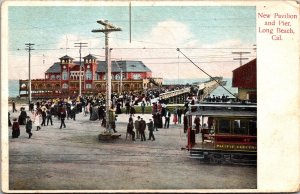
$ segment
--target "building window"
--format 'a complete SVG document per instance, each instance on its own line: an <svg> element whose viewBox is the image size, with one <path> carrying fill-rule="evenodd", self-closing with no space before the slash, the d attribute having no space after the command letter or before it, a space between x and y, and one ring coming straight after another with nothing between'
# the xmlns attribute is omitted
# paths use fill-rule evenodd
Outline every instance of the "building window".
<svg viewBox="0 0 300 194"><path fill-rule="evenodd" d="M62 73L62 80L68 80L68 73L65 69Z"/></svg>
<svg viewBox="0 0 300 194"><path fill-rule="evenodd" d="M50 80L55 80L55 75L51 75Z"/></svg>
<svg viewBox="0 0 300 194"><path fill-rule="evenodd" d="M86 89L91 89L92 87L92 85L90 84L86 84Z"/></svg>
<svg viewBox="0 0 300 194"><path fill-rule="evenodd" d="M60 80L61 78L60 74L59 76L58 74L56 77L57 80Z"/></svg>
<svg viewBox="0 0 300 194"><path fill-rule="evenodd" d="M115 80L120 80L120 74L116 74L115 76Z"/></svg>
<svg viewBox="0 0 300 194"><path fill-rule="evenodd" d="M133 79L136 80L141 79L141 75L139 74L133 74Z"/></svg>
<svg viewBox="0 0 300 194"><path fill-rule="evenodd" d="M64 83L63 86L64 89L67 89L68 88L68 84L66 83Z"/></svg>
<svg viewBox="0 0 300 194"><path fill-rule="evenodd" d="M97 73L95 73L94 76L95 80L99 80L99 77Z"/></svg>
<svg viewBox="0 0 300 194"><path fill-rule="evenodd" d="M92 74L91 70L87 70L86 73L86 80L92 80Z"/></svg>

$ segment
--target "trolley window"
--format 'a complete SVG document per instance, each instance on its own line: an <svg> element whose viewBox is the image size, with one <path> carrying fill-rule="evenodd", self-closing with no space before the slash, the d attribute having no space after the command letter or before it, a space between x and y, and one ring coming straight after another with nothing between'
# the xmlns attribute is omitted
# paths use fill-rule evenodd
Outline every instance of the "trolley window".
<svg viewBox="0 0 300 194"><path fill-rule="evenodd" d="M230 133L230 120L220 119L219 121L219 125L218 129L219 133Z"/></svg>
<svg viewBox="0 0 300 194"><path fill-rule="evenodd" d="M257 134L257 122L254 120L250 120L249 123L249 135L251 135L256 136Z"/></svg>
<svg viewBox="0 0 300 194"><path fill-rule="evenodd" d="M234 120L232 121L233 123L233 133L235 134L248 135L248 124L247 120Z"/></svg>

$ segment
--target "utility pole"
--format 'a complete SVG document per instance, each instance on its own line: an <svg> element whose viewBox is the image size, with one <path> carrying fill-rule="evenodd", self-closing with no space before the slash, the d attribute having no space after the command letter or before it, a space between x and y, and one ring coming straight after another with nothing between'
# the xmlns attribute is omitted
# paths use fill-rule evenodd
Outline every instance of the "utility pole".
<svg viewBox="0 0 300 194"><path fill-rule="evenodd" d="M120 78L119 91L119 95L121 95L122 91L122 83L123 75L123 71L121 67L118 63L119 62L115 61L117 65L120 70Z"/></svg>
<svg viewBox="0 0 300 194"><path fill-rule="evenodd" d="M29 58L28 73L28 90L29 100L28 98L29 102L29 108L30 110L31 99L32 101L31 90L31 50L35 50L31 47L35 44L29 43L25 44L27 47L26 46L26 50L28 50L29 54Z"/></svg>
<svg viewBox="0 0 300 194"><path fill-rule="evenodd" d="M238 58L234 58L234 60L239 60L240 62L240 66L242 66L242 60L246 60L250 58L243 58L242 55L245 54L249 54L252 52L232 52L232 54L239 54L240 57Z"/></svg>
<svg viewBox="0 0 300 194"><path fill-rule="evenodd" d="M88 47L85 45L89 43L84 43L80 42L78 43L74 43L75 45L75 47L79 47L80 61L80 67L79 76L80 74L79 79L79 95L81 98L82 94L82 81L81 77L82 71L81 56L81 48L84 47Z"/></svg>
<svg viewBox="0 0 300 194"><path fill-rule="evenodd" d="M107 130L110 134L111 133L109 115L109 110L111 106L111 62L109 44L109 39L108 35L110 32L121 31L121 28L116 27L108 22L107 20L99 20L96 22L104 26L104 29L96 29L91 31L96 33L99 32L103 32L105 35L105 56L107 68L106 69L106 79L107 77L106 84L106 132Z"/></svg>

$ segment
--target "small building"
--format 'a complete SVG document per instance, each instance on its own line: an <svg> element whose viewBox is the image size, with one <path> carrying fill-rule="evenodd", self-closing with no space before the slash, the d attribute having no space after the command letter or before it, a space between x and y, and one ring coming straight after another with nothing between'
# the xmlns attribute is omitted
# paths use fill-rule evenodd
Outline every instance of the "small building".
<svg viewBox="0 0 300 194"><path fill-rule="evenodd" d="M247 100L255 102L257 101L257 76L256 59L253 60L233 70L233 74L232 87L237 87L238 89L238 98L242 100Z"/></svg>
<svg viewBox="0 0 300 194"><path fill-rule="evenodd" d="M82 94L89 94L93 95L107 91L106 90L106 61L97 61L97 58L90 54L83 58L82 66L80 71L80 62L76 61L68 55L61 57L59 62L54 63L45 73L44 79L37 79L31 80L31 85L32 97L53 97L76 96L79 94L79 85L81 81L81 88ZM120 93L123 91L142 91L149 88L157 87L162 85L162 78L152 78L152 71L141 61L119 60L121 61L112 61L111 75L112 79L112 92ZM19 89L20 97L28 96L28 80L19 80Z"/></svg>

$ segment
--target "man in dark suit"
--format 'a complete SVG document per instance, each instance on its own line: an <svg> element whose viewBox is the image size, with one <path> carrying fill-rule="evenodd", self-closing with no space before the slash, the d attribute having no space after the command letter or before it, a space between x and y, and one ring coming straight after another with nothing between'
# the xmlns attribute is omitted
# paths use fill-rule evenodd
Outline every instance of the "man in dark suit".
<svg viewBox="0 0 300 194"><path fill-rule="evenodd" d="M165 119L165 123L164 128L169 128L169 126L171 114L168 108L166 110Z"/></svg>

